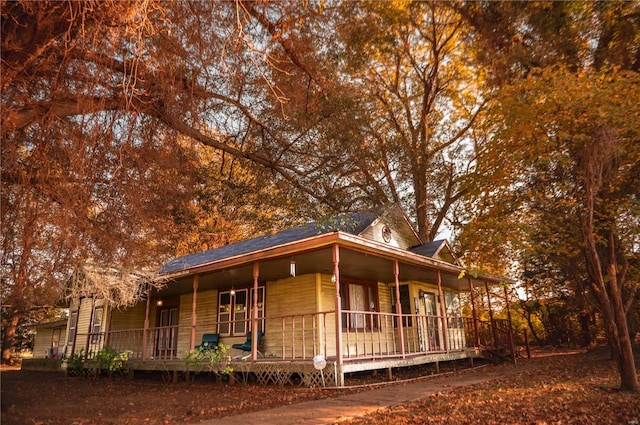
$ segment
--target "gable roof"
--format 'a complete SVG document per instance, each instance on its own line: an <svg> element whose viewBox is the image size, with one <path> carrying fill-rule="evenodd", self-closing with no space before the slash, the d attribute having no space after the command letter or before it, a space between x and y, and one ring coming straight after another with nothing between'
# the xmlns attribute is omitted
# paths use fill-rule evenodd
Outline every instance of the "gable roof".
<svg viewBox="0 0 640 425"><path fill-rule="evenodd" d="M324 234L338 231L355 235L359 235L373 223L381 214L374 212L356 212L341 215L322 221L309 223L305 225L246 240L194 254L190 254L173 259L160 269L160 273L170 273L209 263L240 255L249 253Z"/></svg>
<svg viewBox="0 0 640 425"><path fill-rule="evenodd" d="M425 243L421 245L410 248L409 247L409 251L431 258L435 258L452 263L456 262L457 258L450 245L446 239L442 239Z"/></svg>

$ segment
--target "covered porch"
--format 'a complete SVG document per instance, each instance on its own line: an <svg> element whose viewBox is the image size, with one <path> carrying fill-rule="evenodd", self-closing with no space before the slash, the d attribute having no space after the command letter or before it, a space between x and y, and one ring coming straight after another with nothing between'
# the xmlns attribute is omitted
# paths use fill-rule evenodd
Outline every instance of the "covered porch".
<svg viewBox="0 0 640 425"><path fill-rule="evenodd" d="M92 353L105 346L129 353L127 365L132 370L186 371L185 354L200 344L204 334L219 334L219 343L228 346L246 341L249 330L263 331L264 337L258 342L258 332L251 332L250 351L229 350L235 374L253 373L259 382L285 384L295 375L306 385L319 385L319 378L327 385L343 386L345 373L400 367L425 363L480 357L489 349L511 359L515 355L510 320L494 320L491 303L496 292L488 290L505 279L492 276L471 276L458 266L340 232L335 232L206 264L190 265L171 273L172 282L160 291L149 291L144 303L127 312L111 311L108 330L95 334L78 334L77 341L86 341L86 353ZM472 315L463 318L447 299L461 293L469 294ZM480 290L485 292L490 318L481 321L477 314ZM313 359L319 355L327 362L323 370L315 369Z"/></svg>

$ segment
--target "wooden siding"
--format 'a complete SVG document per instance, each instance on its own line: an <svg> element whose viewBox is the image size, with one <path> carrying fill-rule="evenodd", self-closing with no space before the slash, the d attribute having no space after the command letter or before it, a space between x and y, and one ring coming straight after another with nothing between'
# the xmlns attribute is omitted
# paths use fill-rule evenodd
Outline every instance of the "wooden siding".
<svg viewBox="0 0 640 425"><path fill-rule="evenodd" d="M399 248L404 249L412 245L416 241L410 241L400 232L398 228L394 228L392 224L379 221L364 231L361 236L367 239ZM382 229L386 224L391 230L391 238L389 242L384 241L382 234Z"/></svg>
<svg viewBox="0 0 640 425"><path fill-rule="evenodd" d="M313 325L310 316L302 316L317 311L316 280L316 274L309 274L266 283L265 306L265 313L267 317L275 317L266 323L264 342L262 347L265 355L278 357L282 356L283 341L285 347L299 346L297 354L302 355L303 348L299 345L303 338L303 326L304 330L305 352L313 353ZM295 318L287 318L283 328L283 322L280 316L301 315ZM284 355L290 356L291 352Z"/></svg>
<svg viewBox="0 0 640 425"><path fill-rule="evenodd" d="M80 300L72 302L69 311L70 312L64 339L63 342L69 341L69 325L72 313L77 312L78 316L75 334L76 334L75 349L76 353L83 349L87 349L91 331L91 322L93 315L93 309L97 307L104 307L102 327L101 332L107 331L108 324L110 319L109 314L109 309L107 303L103 300L95 300L88 298L84 298ZM91 344L88 351L96 351L102 348L103 344L102 339L96 344ZM70 355L72 343L68 343L65 353Z"/></svg>
<svg viewBox="0 0 640 425"><path fill-rule="evenodd" d="M33 354L33 358L47 358L49 354L49 350L52 346L54 332L59 334L59 339L58 346L61 350L64 345L65 330L63 326L59 326L61 327L47 328L38 327L36 330L36 336L34 341Z"/></svg>
<svg viewBox="0 0 640 425"><path fill-rule="evenodd" d="M332 282L332 276L323 274L320 278L321 292L321 302L322 311L335 311L336 295L336 286L334 282ZM335 314L329 314L326 319L326 333L327 337L326 342L326 347L324 347L328 357L336 356L336 338L335 333L336 323Z"/></svg>
<svg viewBox="0 0 640 425"><path fill-rule="evenodd" d="M140 329L144 327L145 314L146 310L146 302L142 302L132 307L121 310L114 309L111 313L110 330L113 331L119 331L133 329Z"/></svg>
<svg viewBox="0 0 640 425"><path fill-rule="evenodd" d="M189 294L181 295L178 310L178 324L177 347L176 354L178 358L183 358L186 352L190 351L193 347L190 346L192 318L192 308L193 294ZM196 319L197 317L197 310L196 312Z"/></svg>
<svg viewBox="0 0 640 425"><path fill-rule="evenodd" d="M197 295L196 318L196 333L195 337L196 345L201 343L203 334L208 333L217 333L218 331L217 327L218 301L218 290L209 290L211 291L198 292ZM191 302L191 296L189 300Z"/></svg>

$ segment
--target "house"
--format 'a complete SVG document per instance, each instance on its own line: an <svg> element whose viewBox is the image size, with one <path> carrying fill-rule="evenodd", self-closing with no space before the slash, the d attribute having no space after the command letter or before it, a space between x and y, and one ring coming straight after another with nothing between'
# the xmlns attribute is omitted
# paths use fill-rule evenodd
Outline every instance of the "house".
<svg viewBox="0 0 640 425"><path fill-rule="evenodd" d="M59 357L62 353L60 348L64 346L64 337L66 332L67 320L59 320L51 322L40 323L35 326L36 337L34 341L33 354L33 358L45 358L50 359Z"/></svg>
<svg viewBox="0 0 640 425"><path fill-rule="evenodd" d="M481 322L476 315L476 305L481 301L476 288L486 291L490 311L489 287L510 281L502 277L470 273L458 265L453 251L446 241L423 243L400 208L395 206L379 213L353 213L174 259L163 266L159 272L169 282L161 289L150 289L144 302L123 310L112 309L98 300L86 298L72 302L65 339L67 355L82 349L89 353L106 346L129 353L128 369L185 371L184 355L202 342L203 336L214 334L221 345L232 346L247 342L247 352L231 349L234 370L254 374L260 383L287 383L294 375L308 385L318 385L321 381L342 387L345 374L360 371L395 368L451 360L482 357L489 349L511 357L514 353L510 322L493 319ZM472 317L462 317L461 294L471 294Z"/></svg>

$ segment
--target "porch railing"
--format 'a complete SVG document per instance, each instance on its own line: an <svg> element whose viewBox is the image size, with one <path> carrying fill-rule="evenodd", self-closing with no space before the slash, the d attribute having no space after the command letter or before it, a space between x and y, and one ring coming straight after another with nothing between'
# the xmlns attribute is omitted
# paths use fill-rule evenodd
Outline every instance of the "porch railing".
<svg viewBox="0 0 640 425"><path fill-rule="evenodd" d="M479 321L468 318L435 315L401 314L344 310L342 314L342 331L343 361L386 358L420 354L460 351L470 347L510 347L508 320ZM327 359L329 353L335 352L335 311L314 313L274 316L259 319L259 329L264 330L266 342L259 348L270 360L279 361L311 360L316 354L323 354ZM138 360L170 360L185 357L183 352L190 348L191 325L148 328L146 334L144 329L119 330L96 334L78 334L75 352L84 347L90 356L107 345L119 352L128 351L128 358ZM196 330L198 336L207 333L217 333L220 325L228 329L231 322L212 322L198 324ZM231 338L222 335L220 344L230 345L234 342L239 342L240 337ZM249 319L240 328L249 330L253 320ZM201 343L196 337L195 345ZM400 328L403 333L400 339Z"/></svg>

